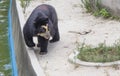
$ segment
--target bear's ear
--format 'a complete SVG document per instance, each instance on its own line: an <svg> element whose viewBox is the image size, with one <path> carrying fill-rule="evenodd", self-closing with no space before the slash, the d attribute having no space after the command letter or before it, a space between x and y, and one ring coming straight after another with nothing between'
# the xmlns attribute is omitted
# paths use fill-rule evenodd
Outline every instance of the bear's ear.
<svg viewBox="0 0 120 76"><path fill-rule="evenodd" d="M34 24L37 25L39 24L42 18L41 19L42 15L39 13L38 13L34 20Z"/></svg>
<svg viewBox="0 0 120 76"><path fill-rule="evenodd" d="M34 25L38 25L39 24L39 20L40 20L38 16L34 21Z"/></svg>
<svg viewBox="0 0 120 76"><path fill-rule="evenodd" d="M48 18L46 17L44 18L42 18L41 21L41 25L45 25L48 24Z"/></svg>

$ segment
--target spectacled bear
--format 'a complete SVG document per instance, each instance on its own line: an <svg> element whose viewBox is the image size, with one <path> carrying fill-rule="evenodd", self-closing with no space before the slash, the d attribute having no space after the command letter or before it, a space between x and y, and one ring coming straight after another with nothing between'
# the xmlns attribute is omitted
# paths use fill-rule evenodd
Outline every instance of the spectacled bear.
<svg viewBox="0 0 120 76"><path fill-rule="evenodd" d="M40 47L40 54L45 54L47 53L47 49L48 43L50 36L53 38L49 41L52 43L53 42L59 41L60 39L58 25L58 19L56 11L54 7L50 5L46 4L41 4L43 5L40 5L34 9L29 17L26 22L23 29L23 33L26 45L29 47L34 47L35 45L35 43L33 41L33 36L37 36L38 40L38 42L37 46Z"/></svg>

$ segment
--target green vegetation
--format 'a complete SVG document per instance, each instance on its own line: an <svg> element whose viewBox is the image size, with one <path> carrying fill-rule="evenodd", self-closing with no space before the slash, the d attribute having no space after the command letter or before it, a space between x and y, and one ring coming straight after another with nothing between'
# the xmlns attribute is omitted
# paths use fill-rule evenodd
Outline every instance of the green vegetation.
<svg viewBox="0 0 120 76"><path fill-rule="evenodd" d="M12 76L10 60L9 48L8 41L8 14L9 0L0 0L0 76Z"/></svg>
<svg viewBox="0 0 120 76"><path fill-rule="evenodd" d="M109 18L119 20L120 18L116 16L112 16L112 15L107 8L101 6L100 4L101 2L100 1L102 0L82 0L82 2L87 10L87 12L91 13L95 16L98 17Z"/></svg>
<svg viewBox="0 0 120 76"><path fill-rule="evenodd" d="M20 0L21 4L21 5L24 10L23 12L25 13L26 9L26 8L30 3L31 0Z"/></svg>
<svg viewBox="0 0 120 76"><path fill-rule="evenodd" d="M78 45L77 48L79 52L80 50L80 52L77 57L78 57L78 59L89 62L110 62L120 60L120 41L116 42L113 46L106 46L106 44L105 43L101 43L97 46L99 47L94 47L86 45L83 43L82 45Z"/></svg>
<svg viewBox="0 0 120 76"><path fill-rule="evenodd" d="M96 11L92 14L95 16L101 16L105 18L107 18L111 17L111 14L104 8L100 9L102 10Z"/></svg>

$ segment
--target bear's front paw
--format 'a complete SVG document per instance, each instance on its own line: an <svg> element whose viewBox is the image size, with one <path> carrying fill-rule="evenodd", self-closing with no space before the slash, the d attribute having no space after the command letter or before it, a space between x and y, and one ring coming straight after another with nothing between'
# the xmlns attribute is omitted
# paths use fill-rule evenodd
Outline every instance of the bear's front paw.
<svg viewBox="0 0 120 76"><path fill-rule="evenodd" d="M50 40L50 43L56 42L60 40L58 39L54 39Z"/></svg>
<svg viewBox="0 0 120 76"><path fill-rule="evenodd" d="M42 51L38 54L43 55L47 54L47 51Z"/></svg>
<svg viewBox="0 0 120 76"><path fill-rule="evenodd" d="M36 45L34 43L30 43L29 45L28 43L28 47L34 47Z"/></svg>
<svg viewBox="0 0 120 76"><path fill-rule="evenodd" d="M37 45L37 47L40 47L41 46L39 42Z"/></svg>

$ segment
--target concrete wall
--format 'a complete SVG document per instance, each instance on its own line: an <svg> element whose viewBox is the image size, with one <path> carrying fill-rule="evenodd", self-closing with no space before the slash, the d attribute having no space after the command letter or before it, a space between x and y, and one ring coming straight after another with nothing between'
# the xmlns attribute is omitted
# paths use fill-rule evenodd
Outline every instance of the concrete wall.
<svg viewBox="0 0 120 76"><path fill-rule="evenodd" d="M12 0L11 16L12 18L11 17L12 21L12 33L14 45L13 45L14 47L16 59L17 66L18 72L18 76L45 76L42 69L41 68L37 60L37 58L33 50L28 50L28 49L25 44L22 32L22 28L23 28L25 22L23 14L22 9L18 0ZM15 74L14 76L16 76Z"/></svg>
<svg viewBox="0 0 120 76"><path fill-rule="evenodd" d="M120 0L101 0L102 5L108 8L109 10L110 8L110 12L114 15L116 15L120 17Z"/></svg>

